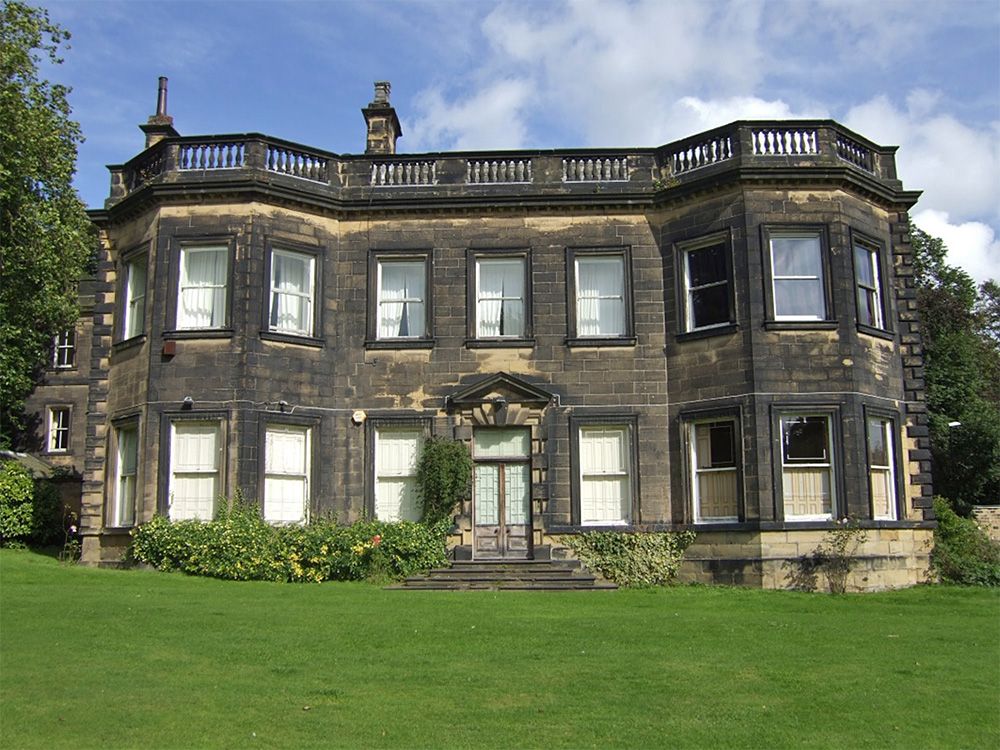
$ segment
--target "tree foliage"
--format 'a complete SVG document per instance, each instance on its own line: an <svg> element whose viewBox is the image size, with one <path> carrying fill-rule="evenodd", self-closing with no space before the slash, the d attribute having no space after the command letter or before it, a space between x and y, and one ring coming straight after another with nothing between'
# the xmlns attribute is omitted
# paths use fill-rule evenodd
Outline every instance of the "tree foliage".
<svg viewBox="0 0 1000 750"><path fill-rule="evenodd" d="M58 55L70 35L49 20L47 12L12 0L0 6L0 218L0 445L10 443L22 423L21 408L47 358L52 336L73 324L77 316L76 284L83 273L92 247L92 229L83 204L71 184L81 135L78 124L71 120L66 87L39 77L39 64L45 56L53 65L62 63Z"/></svg>
<svg viewBox="0 0 1000 750"><path fill-rule="evenodd" d="M930 236L914 227L911 232L925 353L925 369L935 490L961 507L968 504L1000 502L1000 334L1000 286L991 280L978 287L968 274L946 262L947 249L942 240Z"/></svg>

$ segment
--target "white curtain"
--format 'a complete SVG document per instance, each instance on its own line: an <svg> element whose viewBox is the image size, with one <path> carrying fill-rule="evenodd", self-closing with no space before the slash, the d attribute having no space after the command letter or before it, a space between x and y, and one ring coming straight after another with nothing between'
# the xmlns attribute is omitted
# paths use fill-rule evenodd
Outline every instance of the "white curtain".
<svg viewBox="0 0 1000 750"><path fill-rule="evenodd" d="M184 249L181 267L180 298L177 324L179 328L217 328L225 325L226 292L228 267L226 247Z"/></svg>
<svg viewBox="0 0 1000 750"><path fill-rule="evenodd" d="M126 339L141 334L144 328L144 315L146 280L146 258L142 257L129 263L127 267L127 300L126 321L124 335Z"/></svg>
<svg viewBox="0 0 1000 750"><path fill-rule="evenodd" d="M583 428L580 432L581 496L581 521L585 524L619 524L627 522L630 514L631 500L628 437L624 428L616 427L601 428Z"/></svg>
<svg viewBox="0 0 1000 750"><path fill-rule="evenodd" d="M309 335L312 331L312 310L313 258L302 255L275 251L272 256L271 277L272 294L270 312L270 326L272 330Z"/></svg>
<svg viewBox="0 0 1000 750"><path fill-rule="evenodd" d="M580 258L577 262L577 333L581 336L620 336L625 334L624 271L623 259L619 257L608 258Z"/></svg>
<svg viewBox="0 0 1000 750"><path fill-rule="evenodd" d="M219 428L217 424L195 423L179 423L174 425L174 433L171 450L170 520L187 520L192 519L209 520L213 519L215 503L219 490Z"/></svg>
<svg viewBox="0 0 1000 750"><path fill-rule="evenodd" d="M516 259L479 260L478 336L482 337L523 336L524 330L524 268L523 261Z"/></svg>
<svg viewBox="0 0 1000 750"><path fill-rule="evenodd" d="M378 334L379 338L393 338L422 337L425 332L424 314L425 286L424 262L387 262L380 264L379 315L379 323Z"/></svg>
<svg viewBox="0 0 1000 750"><path fill-rule="evenodd" d="M114 513L113 526L126 526L134 523L135 515L135 502L137 463L137 430L132 428L118 430L118 479Z"/></svg>
<svg viewBox="0 0 1000 750"><path fill-rule="evenodd" d="M379 520L392 521L419 521L421 513L421 506L418 495L415 476L422 443L422 431L413 429L379 429L376 434L375 457L375 515Z"/></svg>
<svg viewBox="0 0 1000 750"><path fill-rule="evenodd" d="M307 429L287 427L272 427L267 429L265 436L265 465L264 514L267 521L277 523L302 523L306 521L308 494L308 454L309 438Z"/></svg>

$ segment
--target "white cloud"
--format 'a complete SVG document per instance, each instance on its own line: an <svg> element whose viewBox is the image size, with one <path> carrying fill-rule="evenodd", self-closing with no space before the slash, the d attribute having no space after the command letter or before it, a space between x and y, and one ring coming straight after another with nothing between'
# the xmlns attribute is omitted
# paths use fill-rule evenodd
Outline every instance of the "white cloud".
<svg viewBox="0 0 1000 750"><path fill-rule="evenodd" d="M915 212L911 218L912 222L929 235L942 239L948 249L948 263L964 268L978 283L991 278L1000 280L1000 241L993 228L981 222L973 221L954 223L947 212L930 209Z"/></svg>
<svg viewBox="0 0 1000 750"><path fill-rule="evenodd" d="M809 119L828 117L828 113L819 107L802 110L795 110L787 103L781 100L767 100L750 96L739 96L707 100L688 96L680 99L671 107L671 124L681 129L680 134L690 135L741 119Z"/></svg>
<svg viewBox="0 0 1000 750"><path fill-rule="evenodd" d="M449 149L467 150L480 149L514 149L524 147L527 131L524 112L531 94L531 87L526 81L515 79L503 79L481 90L474 96L459 103L448 103L438 89L426 90L415 101L419 113L411 124L405 123L403 129L408 139L408 150L418 151L438 149L445 143Z"/></svg>
<svg viewBox="0 0 1000 750"><path fill-rule="evenodd" d="M843 120L846 125L880 144L901 146L897 155L897 172L907 188L924 190L919 207L946 213L958 222L979 218L1000 219L1000 125L977 129L960 122L950 114L939 111L940 103L938 92L915 90L908 95L905 109L897 106L882 94L849 110Z"/></svg>

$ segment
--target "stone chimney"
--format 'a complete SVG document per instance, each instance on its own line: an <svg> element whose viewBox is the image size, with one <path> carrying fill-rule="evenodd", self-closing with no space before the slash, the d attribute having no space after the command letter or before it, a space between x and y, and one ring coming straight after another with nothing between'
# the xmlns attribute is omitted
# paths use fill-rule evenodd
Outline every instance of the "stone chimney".
<svg viewBox="0 0 1000 750"><path fill-rule="evenodd" d="M374 100L361 110L367 123L367 133L366 154L396 154L396 141L402 134L400 123L395 110L388 101L391 87L389 81L377 81L374 85L375 89Z"/></svg>
<svg viewBox="0 0 1000 750"><path fill-rule="evenodd" d="M146 136L145 145L147 149L166 138L180 136L173 126L173 118L167 114L167 77L160 76L159 80L156 113L148 118L147 123L139 126Z"/></svg>

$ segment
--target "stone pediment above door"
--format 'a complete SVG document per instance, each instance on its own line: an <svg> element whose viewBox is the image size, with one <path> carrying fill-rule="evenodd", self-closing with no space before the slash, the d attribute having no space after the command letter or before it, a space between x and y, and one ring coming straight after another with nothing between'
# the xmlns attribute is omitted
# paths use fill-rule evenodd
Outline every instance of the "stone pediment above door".
<svg viewBox="0 0 1000 750"><path fill-rule="evenodd" d="M557 396L549 391L508 373L501 372L486 377L459 389L445 398L445 410L452 413L458 412L472 424L487 425L513 425L537 422L542 412Z"/></svg>

